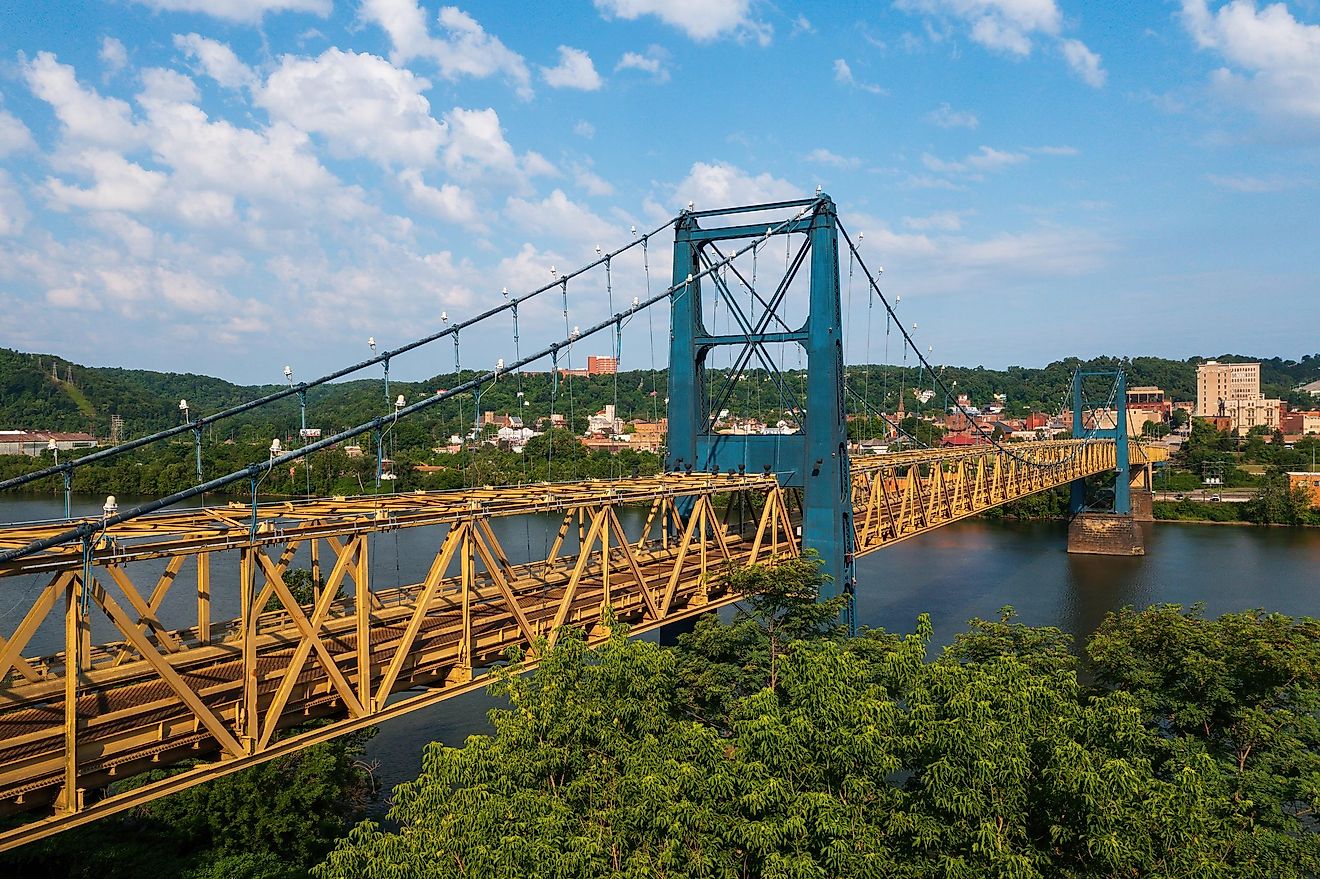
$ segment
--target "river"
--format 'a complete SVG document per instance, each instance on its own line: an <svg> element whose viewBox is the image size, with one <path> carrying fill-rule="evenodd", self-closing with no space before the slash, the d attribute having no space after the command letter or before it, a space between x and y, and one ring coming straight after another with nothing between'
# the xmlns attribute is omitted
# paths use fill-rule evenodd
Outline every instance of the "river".
<svg viewBox="0 0 1320 879"><path fill-rule="evenodd" d="M1295 616L1320 616L1320 530L1171 523L1146 524L1147 553L1135 558L1080 556L1066 554L1066 524L1057 522L1006 523L973 520L956 523L858 560L857 616L859 624L907 633L920 613L930 613L938 646L946 643L973 617L994 618L1002 606L1012 604L1025 624L1057 626L1084 641L1109 611L1128 605L1204 602L1209 615L1258 607ZM467 735L488 731L486 713L497 703L483 693L474 693L384 724L370 746L369 759L377 764L376 777L386 789L417 774L422 744L434 740L460 746ZM385 535L372 550L373 582L387 584L418 581L429 558L427 528ZM545 519L539 529L510 522L501 539L514 558L546 549L557 520ZM61 515L58 498L0 498L0 522L27 521ZM23 599L0 595L0 632L11 631ZM74 513L99 511L99 499L75 498ZM223 568L215 568L217 619L227 599L221 593Z"/></svg>

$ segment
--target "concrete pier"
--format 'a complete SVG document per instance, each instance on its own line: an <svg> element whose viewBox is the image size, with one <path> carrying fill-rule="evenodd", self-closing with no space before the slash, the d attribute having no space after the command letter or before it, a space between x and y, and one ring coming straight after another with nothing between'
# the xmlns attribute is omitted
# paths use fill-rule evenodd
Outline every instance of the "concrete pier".
<svg viewBox="0 0 1320 879"><path fill-rule="evenodd" d="M1069 525L1068 553L1103 555L1134 556L1145 554L1144 537L1141 527L1133 515L1096 512L1085 512L1076 514Z"/></svg>
<svg viewBox="0 0 1320 879"><path fill-rule="evenodd" d="M1153 507L1154 493L1148 488L1140 488L1132 487L1130 495L1131 508L1133 516L1137 522L1154 522Z"/></svg>

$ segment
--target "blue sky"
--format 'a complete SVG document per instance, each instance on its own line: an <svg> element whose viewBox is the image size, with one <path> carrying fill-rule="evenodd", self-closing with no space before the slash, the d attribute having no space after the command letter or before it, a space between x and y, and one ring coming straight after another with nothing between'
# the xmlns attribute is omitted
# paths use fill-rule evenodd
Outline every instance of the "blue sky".
<svg viewBox="0 0 1320 879"><path fill-rule="evenodd" d="M1231 351L1295 357L1315 350L1320 293L1316 214L1320 201L1320 6L1315 0L1082 4L1079 0L899 0L877 3L639 0L549 3L487 2L443 7L431 0L125 0L0 3L0 345L60 354L78 362L209 373L244 382L278 381L285 362L304 378L367 355L367 335L389 348L498 301L501 287L521 292L629 238L629 227L652 228L690 201L703 208L828 191L892 293L940 363L1036 366L1069 354L1211 355ZM512 352L508 331L500 328L465 338L464 366ZM600 279L573 288L571 323L588 325L606 313ZM525 314L524 346L549 338L564 319L552 302ZM396 364L396 374L418 378L452 366L453 349L437 349ZM648 339L636 322L625 338L625 366L651 366ZM641 266L621 261L614 283L625 300L645 288ZM662 284L669 257L662 236L652 246L653 284ZM848 359L869 359L853 331Z"/></svg>

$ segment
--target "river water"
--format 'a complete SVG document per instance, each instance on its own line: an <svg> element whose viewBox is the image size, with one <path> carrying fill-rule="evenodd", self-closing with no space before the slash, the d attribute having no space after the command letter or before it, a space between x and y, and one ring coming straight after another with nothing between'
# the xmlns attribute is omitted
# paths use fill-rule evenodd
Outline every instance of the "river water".
<svg viewBox="0 0 1320 879"><path fill-rule="evenodd" d="M1064 522L1005 523L971 520L957 523L858 559L857 620L862 625L908 633L921 612L932 616L936 646L947 643L973 617L994 618L1002 606L1012 604L1025 624L1057 626L1084 641L1108 612L1129 605L1204 602L1209 615L1258 607L1295 616L1320 616L1320 530L1171 523L1146 524L1146 556L1131 558L1068 555ZM385 790L417 774L422 746L432 740L458 746L468 735L488 731L486 713L497 703L483 693L474 693L384 724L370 746L369 757ZM414 582L422 577L436 537L425 528L385 535L372 549L373 583ZM515 561L548 548L557 519L530 524L510 522L501 539ZM56 498L0 498L0 522L27 521L61 515L62 503ZM0 596L0 633L11 631L22 611L22 595L35 585L9 584L16 591ZM222 619L224 565L214 567L216 617ZM75 499L74 514L98 512L100 499Z"/></svg>

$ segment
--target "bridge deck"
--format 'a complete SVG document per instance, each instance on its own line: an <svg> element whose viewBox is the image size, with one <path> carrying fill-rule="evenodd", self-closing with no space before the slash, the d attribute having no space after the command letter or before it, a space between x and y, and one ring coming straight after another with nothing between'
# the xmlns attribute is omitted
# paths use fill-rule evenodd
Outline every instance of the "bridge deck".
<svg viewBox="0 0 1320 879"><path fill-rule="evenodd" d="M276 503L253 508L233 505L144 517L109 529L84 556L81 545L55 547L0 567L0 586L26 592L22 618L0 640L0 814L30 812L37 819L0 835L0 851L480 686L482 673L513 647L533 655L565 626L581 626L600 639L606 607L640 633L738 600L726 577L734 567L798 553L793 496L768 475L667 475L650 478ZM853 460L855 551L863 554L994 506L1114 467L1113 441L1067 441L1016 445L1010 455L991 447L904 453ZM421 582L385 588L371 578L372 541L385 532L429 527L434 552ZM550 514L560 522L546 558L514 562L498 535L498 519ZM184 759L218 758L134 791L106 796L113 782ZM0 528L0 548L21 546L69 527L62 521ZM295 563L311 567L320 586L310 595L294 595L283 577ZM234 620L212 621L213 601L217 608L238 608ZM314 718L328 723L310 731L299 728Z"/></svg>

